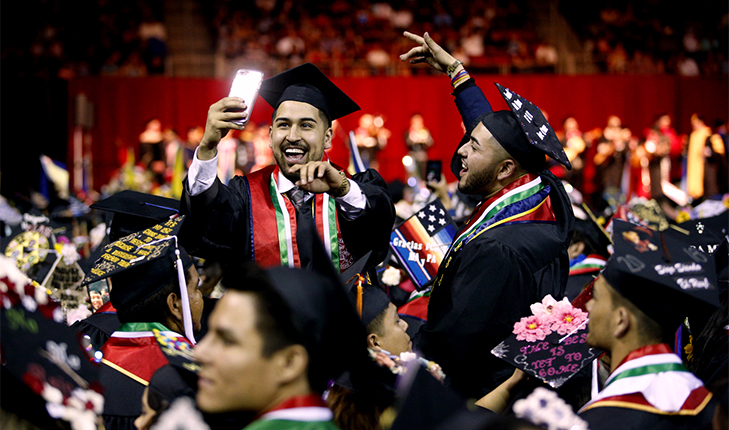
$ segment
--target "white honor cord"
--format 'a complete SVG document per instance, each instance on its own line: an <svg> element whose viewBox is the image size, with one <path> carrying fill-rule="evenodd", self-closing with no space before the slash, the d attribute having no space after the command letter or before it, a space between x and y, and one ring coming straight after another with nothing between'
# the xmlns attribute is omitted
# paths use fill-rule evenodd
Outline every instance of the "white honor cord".
<svg viewBox="0 0 729 430"><path fill-rule="evenodd" d="M183 319L184 330L186 338L194 345L196 344L193 332L192 317L191 313L189 297L185 280L184 271L180 255L179 249L176 247L175 251L177 260L176 261L181 300L182 301Z"/></svg>

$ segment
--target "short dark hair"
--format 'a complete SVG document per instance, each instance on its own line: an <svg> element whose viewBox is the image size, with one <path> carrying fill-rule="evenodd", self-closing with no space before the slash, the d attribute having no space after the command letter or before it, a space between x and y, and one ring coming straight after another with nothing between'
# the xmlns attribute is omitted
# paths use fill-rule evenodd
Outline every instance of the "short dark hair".
<svg viewBox="0 0 729 430"><path fill-rule="evenodd" d="M331 128L332 124L332 122L327 116L324 112L323 110L317 108L320 118L327 126L327 128ZM278 107L273 111L272 116L272 122L275 120L278 108Z"/></svg>
<svg viewBox="0 0 729 430"><path fill-rule="evenodd" d="M648 316L629 300L623 296L612 287L608 289L610 291L613 309L621 306L626 308L635 316L637 323L636 330L642 340L647 343L659 343L664 342L670 339L676 327L668 328L664 328L657 322Z"/></svg>
<svg viewBox="0 0 729 430"><path fill-rule="evenodd" d="M136 322L157 322L166 325L168 320L173 317L167 304L167 298L171 293L175 293L179 296L181 293L176 276L175 279L153 294L142 301L125 308L117 309L117 316L121 323ZM190 282L190 276L185 269L185 283ZM112 278L112 289L113 287L113 276Z"/></svg>
<svg viewBox="0 0 729 430"><path fill-rule="evenodd" d="M381 336L384 335L385 319L389 305L381 312L368 324L367 323L366 329L367 335L372 334L376 334Z"/></svg>
<svg viewBox="0 0 729 430"><path fill-rule="evenodd" d="M125 308L117 309L117 315L121 323L136 322L156 322L167 325L167 320L171 315L167 302L167 297L173 292L180 294L179 288L177 280L173 280L164 287L142 301ZM112 289L113 287L113 278L112 280Z"/></svg>
<svg viewBox="0 0 729 430"><path fill-rule="evenodd" d="M256 327L263 340L261 353L263 357L269 357L276 352L289 346L298 344L304 346L309 356L307 379L312 390L322 393L327 387L329 370L325 367L326 361L322 360L319 352L316 347L307 342L294 325L292 318L292 309L276 291L265 271L251 261L244 261L227 265L223 270L222 284L229 290L252 294L255 300L256 312Z"/></svg>

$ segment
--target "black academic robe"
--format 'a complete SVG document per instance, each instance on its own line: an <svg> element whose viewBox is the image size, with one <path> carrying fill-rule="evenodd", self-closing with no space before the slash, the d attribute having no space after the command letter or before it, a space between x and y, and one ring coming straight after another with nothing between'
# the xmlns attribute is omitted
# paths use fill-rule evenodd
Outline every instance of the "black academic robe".
<svg viewBox="0 0 729 430"><path fill-rule="evenodd" d="M231 259L251 259L253 255L253 224L250 216L256 216L256 208L252 207L248 182L242 176L235 176L226 187L217 178L211 187L199 195L190 196L185 179L185 188L181 201L181 213L187 215L181 234L184 245L190 252L205 258L221 261L231 261ZM367 266L372 266L384 260L388 249L390 235L395 218L395 210L385 182L375 170L369 169L364 172L356 174L352 178L359 186L366 197L367 203L363 212L353 220L349 220L338 212L338 220L343 240L349 252L356 261L372 250ZM311 246L305 246L311 239L313 222L299 222L297 224L297 239L300 245L300 254L303 267L312 267Z"/></svg>
<svg viewBox="0 0 729 430"><path fill-rule="evenodd" d="M490 353L491 349L511 334L515 322L531 314L530 305L542 299L547 293L556 298L563 297L568 276L569 262L567 252L574 226L574 219L568 197L560 181L546 170L540 174L544 184L551 185L550 199L557 223L518 223L504 224L488 230L468 243L455 255L448 267L441 265L438 276L443 276L442 282L434 286L430 298L427 321L414 338L414 347L429 358L440 364L456 390L465 397L477 398L489 392L513 372L513 367Z"/></svg>
<svg viewBox="0 0 729 430"><path fill-rule="evenodd" d="M703 410L696 415L658 414L641 410L618 407L596 407L581 413L580 417L587 422L590 430L640 430L649 429L672 430L711 430L713 417L715 409L715 404L712 400Z"/></svg>

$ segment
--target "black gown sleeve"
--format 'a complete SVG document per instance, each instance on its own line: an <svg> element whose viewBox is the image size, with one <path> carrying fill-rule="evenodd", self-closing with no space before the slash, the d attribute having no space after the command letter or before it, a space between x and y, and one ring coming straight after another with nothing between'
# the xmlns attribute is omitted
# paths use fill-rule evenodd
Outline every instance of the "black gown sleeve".
<svg viewBox="0 0 729 430"><path fill-rule="evenodd" d="M191 196L187 187L187 179L184 180L185 186L181 201L181 213L186 216L180 235L184 247L192 254L205 258L223 262L241 258L250 259L252 254L252 245L250 235L250 212L249 195L247 182L243 177L235 176L226 187L216 178L212 186L207 190L195 196Z"/></svg>
<svg viewBox="0 0 729 430"><path fill-rule="evenodd" d="M340 228L347 248L356 260L371 250L373 251L366 266L370 267L383 261L387 254L390 236L395 220L395 209L384 179L374 169L369 169L364 172L355 174L352 179L359 185L367 200L366 206L363 212L353 220L349 220L341 214L339 218Z"/></svg>

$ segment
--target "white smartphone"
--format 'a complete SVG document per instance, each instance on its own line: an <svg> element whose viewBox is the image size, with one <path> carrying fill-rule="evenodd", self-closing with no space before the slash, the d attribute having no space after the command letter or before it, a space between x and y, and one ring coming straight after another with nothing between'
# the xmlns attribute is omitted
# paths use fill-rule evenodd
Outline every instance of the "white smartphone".
<svg viewBox="0 0 729 430"><path fill-rule="evenodd" d="M249 114L246 118L239 120L233 122L239 125L246 125L250 117L252 111L264 76L262 72L253 70L240 69L237 72L230 89L229 97L238 97L243 99L247 107L245 111Z"/></svg>

